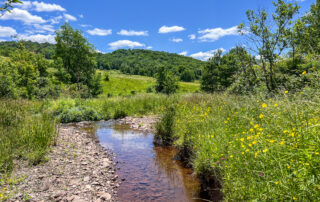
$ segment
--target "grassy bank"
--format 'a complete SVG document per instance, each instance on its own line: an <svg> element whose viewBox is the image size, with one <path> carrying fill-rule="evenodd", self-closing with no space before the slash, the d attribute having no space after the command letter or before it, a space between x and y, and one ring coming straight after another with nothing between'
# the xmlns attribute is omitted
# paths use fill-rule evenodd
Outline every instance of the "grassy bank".
<svg viewBox="0 0 320 202"><path fill-rule="evenodd" d="M289 95L285 94L277 98L267 99L252 97L241 97L226 95L195 95L186 97L175 105L176 113L172 129L173 133L174 144L185 154L199 176L207 180L214 179L222 185L222 191L226 201L256 200L269 201L288 200L311 201L320 199L320 158L319 154L320 148L319 123L320 103L318 98L310 99L300 95ZM169 111L172 115L172 106ZM163 121L167 123L168 119Z"/></svg>
<svg viewBox="0 0 320 202"><path fill-rule="evenodd" d="M53 117L46 113L42 113L42 102L34 102L23 100L0 100L1 109L0 110L0 176L3 176L11 171L14 165L14 160L26 160L31 164L37 164L42 160L50 145L55 144L56 132L56 123Z"/></svg>

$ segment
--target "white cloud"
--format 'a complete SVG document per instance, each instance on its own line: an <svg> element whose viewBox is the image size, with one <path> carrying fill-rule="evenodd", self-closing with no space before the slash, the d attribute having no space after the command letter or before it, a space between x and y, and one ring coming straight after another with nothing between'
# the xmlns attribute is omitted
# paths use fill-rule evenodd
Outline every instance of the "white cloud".
<svg viewBox="0 0 320 202"><path fill-rule="evenodd" d="M53 26L51 25L46 25L34 24L35 29L36 28L35 32L41 32L39 33L50 32L54 32L55 30Z"/></svg>
<svg viewBox="0 0 320 202"><path fill-rule="evenodd" d="M126 47L130 48L141 47L145 47L145 44L140 43L138 42L127 40L121 40L107 44L109 45L111 49L116 50L114 49L124 48L128 48Z"/></svg>
<svg viewBox="0 0 320 202"><path fill-rule="evenodd" d="M23 9L27 9L34 10L38 12L48 12L59 11L63 12L67 10L66 9L59 5L55 4L51 4L43 2L33 1L34 2L28 1L22 1L22 4L16 4L14 5Z"/></svg>
<svg viewBox="0 0 320 202"><path fill-rule="evenodd" d="M45 42L49 43L54 44L56 43L55 38L55 36L50 34L48 35L43 35L39 34L35 35L31 35L19 34L17 37L18 41L19 40L31 41L41 43L47 43Z"/></svg>
<svg viewBox="0 0 320 202"><path fill-rule="evenodd" d="M199 34L201 34L203 35L199 37L200 40L205 42L210 41L208 42L213 42L217 40L222 37L230 35L238 35L238 26L236 26L226 29L221 28L207 29L198 31Z"/></svg>
<svg viewBox="0 0 320 202"><path fill-rule="evenodd" d="M186 51L182 51L184 52L179 53L179 55L186 56L187 56L188 52Z"/></svg>
<svg viewBox="0 0 320 202"><path fill-rule="evenodd" d="M188 39L192 40L196 39L196 35L195 34L191 34L187 36L190 38Z"/></svg>
<svg viewBox="0 0 320 202"><path fill-rule="evenodd" d="M40 12L44 12L61 11L65 11L67 10L59 5L55 4L50 4L42 2L35 1L33 2L32 3L34 7L35 11Z"/></svg>
<svg viewBox="0 0 320 202"><path fill-rule="evenodd" d="M79 25L84 28L89 27L91 27L91 25L83 24Z"/></svg>
<svg viewBox="0 0 320 202"><path fill-rule="evenodd" d="M112 34L112 30L110 29L107 30L96 28L92 30L89 30L87 31L90 35L103 36L111 35Z"/></svg>
<svg viewBox="0 0 320 202"><path fill-rule="evenodd" d="M77 18L69 14L66 14L65 12L64 17L66 20L67 21L77 21Z"/></svg>
<svg viewBox="0 0 320 202"><path fill-rule="evenodd" d="M17 34L16 30L10 27L0 26L0 37L10 37Z"/></svg>
<svg viewBox="0 0 320 202"><path fill-rule="evenodd" d="M185 29L184 27L178 26L173 26L169 27L165 26L163 26L159 29L159 33L163 34L167 33L176 32L184 31Z"/></svg>
<svg viewBox="0 0 320 202"><path fill-rule="evenodd" d="M149 49L148 50L152 49L152 46L149 46L145 49Z"/></svg>
<svg viewBox="0 0 320 202"><path fill-rule="evenodd" d="M171 41L176 43L183 42L183 39L179 38L174 38L172 39L171 40Z"/></svg>
<svg viewBox="0 0 320 202"><path fill-rule="evenodd" d="M1 18L0 16L0 20L15 20L24 22L26 24L39 24L47 22L42 18L42 17L30 14L28 11L17 8L15 8L10 12L6 12Z"/></svg>
<svg viewBox="0 0 320 202"><path fill-rule="evenodd" d="M52 24L56 24L60 23L60 22L63 18L64 17L60 15L60 16L55 17L49 20L51 23Z"/></svg>
<svg viewBox="0 0 320 202"><path fill-rule="evenodd" d="M119 34L117 35L128 36L148 36L148 31L142 31L126 30L122 30L116 34Z"/></svg>
<svg viewBox="0 0 320 202"><path fill-rule="evenodd" d="M84 16L85 15L81 14L80 13L79 18L84 18Z"/></svg>
<svg viewBox="0 0 320 202"><path fill-rule="evenodd" d="M8 41L4 39L0 39L0 42Z"/></svg>
<svg viewBox="0 0 320 202"><path fill-rule="evenodd" d="M197 53L191 54L190 57L194 57L193 58L201 60L206 61L210 58L214 56L214 55L218 50L222 50L224 53L226 50L222 48L218 49L217 49L204 52L201 51Z"/></svg>

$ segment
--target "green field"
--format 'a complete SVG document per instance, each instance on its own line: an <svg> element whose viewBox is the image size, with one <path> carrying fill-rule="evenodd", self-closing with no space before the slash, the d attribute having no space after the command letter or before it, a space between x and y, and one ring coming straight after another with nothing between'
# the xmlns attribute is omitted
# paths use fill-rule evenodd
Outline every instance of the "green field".
<svg viewBox="0 0 320 202"><path fill-rule="evenodd" d="M148 88L152 87L156 84L156 80L154 78L150 77L143 76L131 75L122 74L117 71L99 71L103 74L108 72L109 77L109 81L105 81L105 80L102 81L103 85L103 92L102 97L108 96L114 96L129 95L139 93L146 93ZM195 82L191 83L192 82L179 82L179 88L178 92L181 93L188 93L199 92L200 90L200 84Z"/></svg>

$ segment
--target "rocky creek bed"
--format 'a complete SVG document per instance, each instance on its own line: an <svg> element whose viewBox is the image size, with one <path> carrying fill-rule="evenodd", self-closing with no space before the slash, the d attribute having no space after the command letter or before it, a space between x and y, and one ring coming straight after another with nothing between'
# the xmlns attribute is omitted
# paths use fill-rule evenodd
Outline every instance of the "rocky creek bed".
<svg viewBox="0 0 320 202"><path fill-rule="evenodd" d="M12 175L17 179L23 179L9 190L12 197L9 201L22 201L26 200L35 201L74 201L78 202L85 201L117 201L117 193L116 188L119 186L115 172L115 164L113 161L114 156L111 151L106 150L96 141L84 132L77 129L82 123L76 124L62 124L59 129L59 134L56 147L55 145L47 156L49 161L36 166L29 166L21 162Z"/></svg>
<svg viewBox="0 0 320 202"><path fill-rule="evenodd" d="M35 166L29 166L22 162L18 163L19 166L15 168L13 175L19 181L13 186L7 186L11 196L10 201L25 201L26 199L30 201L74 201L78 202L85 201L119 201L118 194L119 190L121 195L129 190L126 186L120 187L121 183L127 183L126 179L122 179L122 170L119 180L116 169L120 169L121 165L117 165L119 158L117 159L111 150L107 150L103 145L103 141L99 142L95 126L91 132L90 127L104 124L85 122L79 123L61 124L59 128L59 133L57 143L47 155L48 161ZM154 147L155 160L160 166L160 170L168 173L162 176L164 181L168 183L179 183L173 188L169 188L166 193L157 192L159 200L164 199L169 192L177 192L183 195L172 194L179 198L179 202L183 196L188 201L204 201L194 199L194 187L199 187L198 182L194 181L193 173L191 169L185 169L179 165L180 163L173 160L176 150L163 147ZM128 117L113 122L118 126L123 125L127 125L134 131L139 131L148 134L153 132L153 125L159 119L155 116L149 117ZM179 173L176 177L166 179L166 175L171 175L176 172ZM157 181L162 180L155 178L150 177L151 181L155 180ZM157 185L151 182L148 186L152 187ZM129 199L122 196L122 200ZM128 190L124 192L121 187ZM130 199L132 194L128 194ZM134 165L136 163L130 162Z"/></svg>

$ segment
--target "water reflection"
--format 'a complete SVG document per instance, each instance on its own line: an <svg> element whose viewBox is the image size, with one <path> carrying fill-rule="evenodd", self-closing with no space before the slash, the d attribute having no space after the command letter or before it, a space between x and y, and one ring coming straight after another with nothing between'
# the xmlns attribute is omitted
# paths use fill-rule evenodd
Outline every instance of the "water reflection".
<svg viewBox="0 0 320 202"><path fill-rule="evenodd" d="M116 156L116 160L121 163L117 165L119 169L117 172L119 178L124 180L118 190L118 196L120 201L196 201L200 187L198 180L192 174L192 170L182 167L180 163L173 159L177 152L174 148L155 147L153 144L153 135L144 133L130 129L128 125L118 125L112 122L101 122L84 127L86 131L96 135L99 139L101 144L108 149L112 149Z"/></svg>

